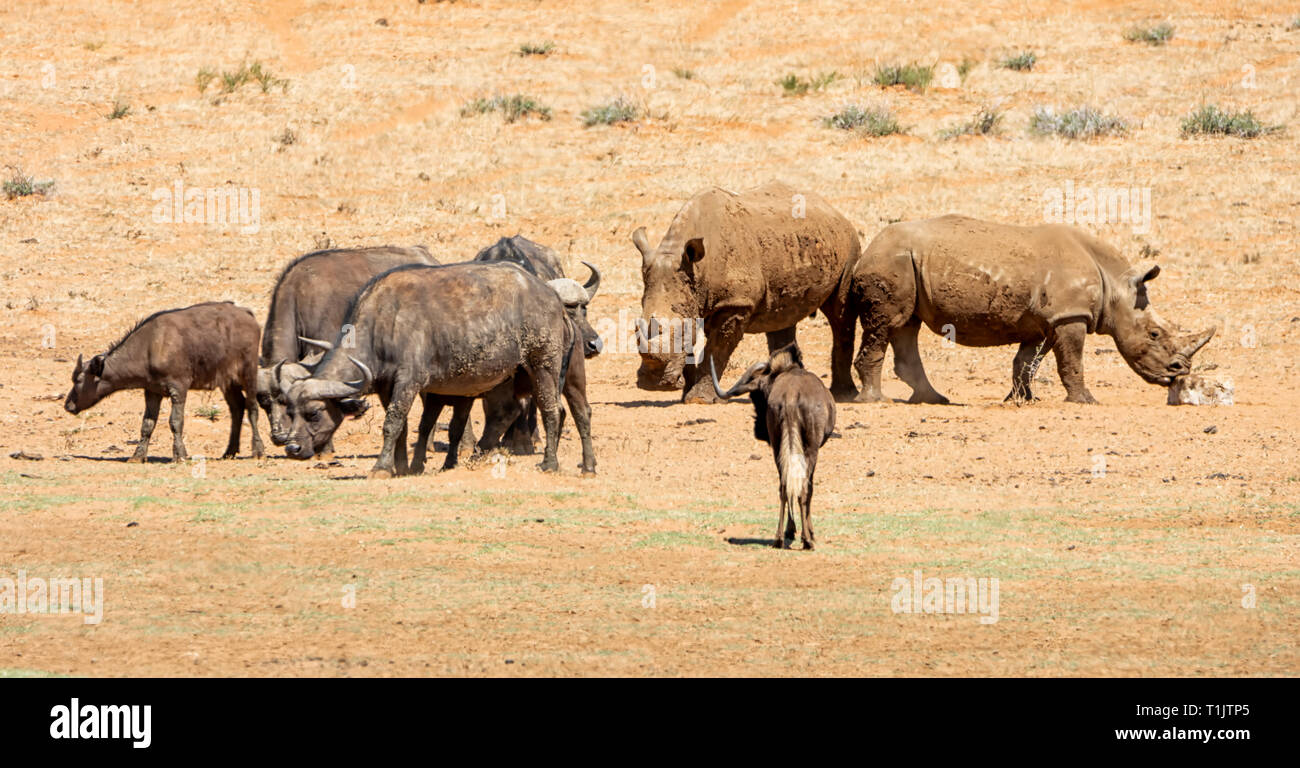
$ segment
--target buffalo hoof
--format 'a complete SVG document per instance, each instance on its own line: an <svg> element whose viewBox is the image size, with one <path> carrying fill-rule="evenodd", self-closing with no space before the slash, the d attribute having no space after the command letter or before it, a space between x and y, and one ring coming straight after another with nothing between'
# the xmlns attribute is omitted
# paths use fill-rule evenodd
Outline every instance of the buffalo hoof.
<svg viewBox="0 0 1300 768"><path fill-rule="evenodd" d="M597 474L594 469L581 468L581 476L585 478L594 478Z"/></svg>
<svg viewBox="0 0 1300 768"><path fill-rule="evenodd" d="M394 475L392 471L384 469L372 469L368 475L370 479L391 479Z"/></svg>
<svg viewBox="0 0 1300 768"><path fill-rule="evenodd" d="M539 466L540 471L547 473L559 472L558 461L554 459L549 460L544 460Z"/></svg>
<svg viewBox="0 0 1300 768"><path fill-rule="evenodd" d="M137 454L136 454L127 459L127 463L132 464L138 464L146 462L146 456Z"/></svg>
<svg viewBox="0 0 1300 768"><path fill-rule="evenodd" d="M228 451L223 454L221 458L224 460L233 459L237 457L237 452L232 452Z"/></svg>

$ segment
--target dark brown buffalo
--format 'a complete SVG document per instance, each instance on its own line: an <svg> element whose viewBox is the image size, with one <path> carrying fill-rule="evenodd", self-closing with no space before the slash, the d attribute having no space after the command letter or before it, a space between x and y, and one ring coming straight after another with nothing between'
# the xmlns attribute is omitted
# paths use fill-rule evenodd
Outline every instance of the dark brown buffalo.
<svg viewBox="0 0 1300 768"><path fill-rule="evenodd" d="M107 350L84 363L80 355L73 371L73 386L65 401L65 410L74 414L86 410L113 392L129 389L145 389L145 407L140 440L130 462L144 462L163 396L170 398L169 422L173 436L173 458L178 462L188 457L183 442L184 410L189 390L222 390L231 418L230 436L223 458L234 457L238 452L242 421L246 412L251 428L253 457L263 456L263 445L257 429L256 384L259 328L252 312L228 302L215 302L159 312L141 321Z"/></svg>
<svg viewBox="0 0 1300 768"><path fill-rule="evenodd" d="M355 332L355 350L343 350L340 337L308 378L294 383L287 394L291 430L286 452L297 459L310 458L328 442L348 411L368 392L377 392L385 407L384 444L371 476L388 477L406 470L406 418L414 398L422 393L438 396L436 402L454 406L450 444L458 444L473 400L513 378L518 392L526 385L538 402L547 436L542 470L556 471L560 420L559 396L564 392L583 442L583 470L594 470L588 403L576 400L565 386L565 376L578 333L556 291L518 266L470 263L438 267L410 266L396 268L373 279L354 298L344 320ZM455 451L451 451L444 466L455 466Z"/></svg>
<svg viewBox="0 0 1300 768"><path fill-rule="evenodd" d="M275 284L262 337L262 349L258 374L258 401L268 417L272 442L276 445L285 445L288 426L281 394L295 381L310 376L310 365L319 360L320 354L310 346L309 339L332 340L339 334L349 300L373 277L394 267L412 263L435 265L439 264L424 245L407 247L389 246L321 250L298 256L283 269ZM287 361L277 378L271 374L276 365ZM332 446L326 446L322 453L333 453Z"/></svg>
<svg viewBox="0 0 1300 768"><path fill-rule="evenodd" d="M804 369L799 348L793 343L774 352L769 361L753 364L730 390L723 392L717 378L716 370L710 360L711 381L718 398L723 400L745 393L749 394L755 410L754 437L770 444L779 473L781 508L774 547L784 548L793 540L796 529L793 517L796 503L801 514L802 542L805 550L814 549L814 534L811 522L811 503L814 477L819 449L831 437L835 424L835 403L830 393L817 376Z"/></svg>

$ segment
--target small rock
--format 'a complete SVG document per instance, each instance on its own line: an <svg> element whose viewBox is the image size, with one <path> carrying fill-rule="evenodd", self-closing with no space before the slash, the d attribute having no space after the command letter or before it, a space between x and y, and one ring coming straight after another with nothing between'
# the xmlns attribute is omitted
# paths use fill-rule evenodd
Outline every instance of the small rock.
<svg viewBox="0 0 1300 768"><path fill-rule="evenodd" d="M1206 434L1217 434L1217 425L1211 425L1206 427L1203 431Z"/></svg>
<svg viewBox="0 0 1300 768"><path fill-rule="evenodd" d="M129 528L134 527L138 527L139 523L135 521L131 521L125 526Z"/></svg>
<svg viewBox="0 0 1300 768"><path fill-rule="evenodd" d="M388 27L388 20L385 18L380 18L375 21L376 25L384 27Z"/></svg>

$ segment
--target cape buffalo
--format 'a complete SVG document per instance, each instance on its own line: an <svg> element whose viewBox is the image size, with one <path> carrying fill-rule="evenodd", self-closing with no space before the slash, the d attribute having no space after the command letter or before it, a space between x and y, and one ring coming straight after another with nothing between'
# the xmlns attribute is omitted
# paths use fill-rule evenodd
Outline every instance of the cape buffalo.
<svg viewBox="0 0 1300 768"><path fill-rule="evenodd" d="M918 351L917 338L922 323L964 346L1020 345L1013 364L1013 384L1008 399L1032 399L1030 384L1042 356L1051 348L1069 402L1096 403L1083 381L1083 346L1087 333L1110 334L1125 362L1147 382L1168 387L1177 377L1190 373L1192 355L1214 336L1214 327L1200 333L1184 333L1162 320L1149 305L1147 283L1160 273L1157 265L1132 268L1118 251L1077 228L1061 225L1011 226L952 215L934 219L888 225L845 270L839 291L847 322L860 317L864 337L855 365L864 387L858 401L881 401L880 378L886 344L893 347L896 373L914 390L909 402L948 403L928 382Z"/></svg>
<svg viewBox="0 0 1300 768"><path fill-rule="evenodd" d="M439 264L424 245L408 247L388 246L314 251L295 258L282 270L273 290L262 340L262 349L258 374L258 401L268 417L272 442L276 445L285 445L288 426L281 394L295 381L310 376L310 364L320 360L310 347L310 339L334 339L339 333L349 301L364 284L375 276L396 266L413 263L435 265ZM272 375L273 367L286 361L278 377ZM333 453L332 445L326 445L322 453Z"/></svg>
<svg viewBox="0 0 1300 768"><path fill-rule="evenodd" d="M395 268L371 280L352 300L344 320L355 332L355 351L343 350L340 337L309 378L293 383L286 396L291 426L286 452L297 459L310 458L328 442L348 411L356 409L359 397L374 390L386 409L383 448L371 474L375 477L389 477L406 469L406 415L417 393L437 395L436 403L454 405L450 444L458 444L472 400L515 376L516 387L529 387L540 408L547 438L542 470L556 471L560 415L559 396L564 391L584 445L583 469L595 469L591 453L589 406L572 398L564 385L567 364L578 334L556 291L515 265L467 264L433 267L411 265ZM447 466L456 463L451 450Z"/></svg>
<svg viewBox="0 0 1300 768"><path fill-rule="evenodd" d="M155 313L138 323L106 351L85 363L79 354L73 373L73 386L65 401L65 409L72 415L88 409L113 392L128 389L145 389L145 408L140 440L130 462L144 462L163 396L171 399L169 421L173 437L173 459L178 462L188 457L183 442L184 412L188 390L222 390L232 421L224 459L238 454L242 421L246 412L252 432L251 446L254 458L263 456L263 445L257 429L256 393L258 325L251 311L227 302L213 302Z"/></svg>
<svg viewBox="0 0 1300 768"><path fill-rule="evenodd" d="M829 319L835 339L832 353L833 393L854 395L849 364L852 356L852 324L843 323L835 289L846 261L856 260L861 246L854 226L817 194L773 182L737 195L716 187L697 194L679 211L657 248L651 249L643 227L633 232L633 240L642 256L642 360L637 383L642 389L669 390L681 387L686 402L713 402L716 396L691 354L696 323L702 322L707 341L702 355L724 366L744 334L766 332L770 352L794 341L797 322L821 309Z"/></svg>
<svg viewBox="0 0 1300 768"><path fill-rule="evenodd" d="M795 535L794 513L796 504L801 515L802 541L805 551L814 549L814 534L811 522L811 503L818 452L834 431L836 409L833 398L817 376L804 369L798 345L792 344L773 352L769 361L753 364L730 390L722 392L712 360L710 364L711 383L716 394L722 401L743 393L749 394L755 410L754 437L771 445L780 480L780 510L774 547L785 548Z"/></svg>

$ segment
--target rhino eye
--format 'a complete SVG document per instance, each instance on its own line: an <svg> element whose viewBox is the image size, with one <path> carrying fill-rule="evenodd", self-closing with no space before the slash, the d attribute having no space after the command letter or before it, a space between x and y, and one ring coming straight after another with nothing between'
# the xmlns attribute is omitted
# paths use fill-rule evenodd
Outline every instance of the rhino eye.
<svg viewBox="0 0 1300 768"><path fill-rule="evenodd" d="M1150 338L1153 340L1157 340L1160 336L1160 332L1156 330L1150 331Z"/></svg>

